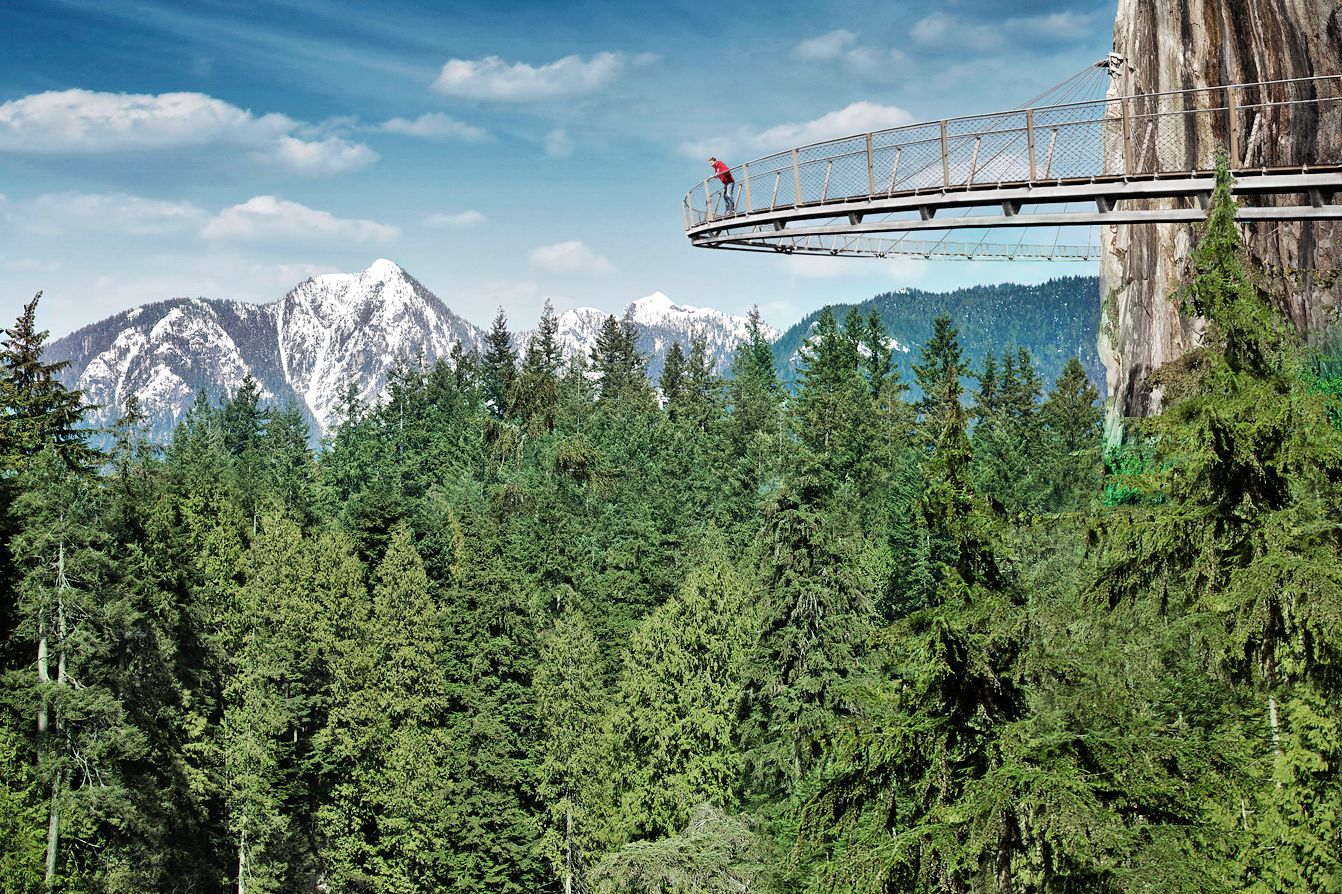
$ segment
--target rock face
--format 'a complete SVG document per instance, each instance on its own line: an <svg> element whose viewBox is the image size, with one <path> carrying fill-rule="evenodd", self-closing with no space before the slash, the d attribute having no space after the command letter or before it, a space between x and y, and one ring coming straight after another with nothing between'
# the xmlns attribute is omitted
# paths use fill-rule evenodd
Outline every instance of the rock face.
<svg viewBox="0 0 1342 894"><path fill-rule="evenodd" d="M378 400L397 361L423 356L428 362L448 355L455 343L472 350L482 344L482 331L457 315L394 262L379 259L361 273L321 275L304 281L277 302L263 305L196 298L177 298L138 307L85 327L48 345L47 360L69 362L63 383L82 389L88 402L97 406L85 419L91 427L110 427L134 394L148 418L151 437L163 442L202 390L214 400L235 392L246 375L254 378L266 402L298 405L318 435L330 429L335 405L348 384L354 383L364 401Z"/></svg>
<svg viewBox="0 0 1342 894"><path fill-rule="evenodd" d="M623 314L636 324L639 333L638 348L649 360L647 372L654 380L661 374L667 351L678 342L687 353L693 339L698 335L705 340L706 352L718 374L726 373L737 348L749 338L748 317L729 314L715 309L677 304L660 291L628 303ZM594 308L581 307L558 314L558 334L565 356L581 354L589 357L608 313ZM764 336L771 341L778 337L779 331L764 323ZM519 349L523 349L531 332L519 333L517 340Z"/></svg>
<svg viewBox="0 0 1342 894"><path fill-rule="evenodd" d="M1154 93L1342 74L1342 9L1336 0L1119 0L1113 51L1123 58L1126 69L1114 82L1109 96L1139 97ZM1149 385L1149 373L1197 344L1204 329L1200 321L1182 316L1170 298L1180 282L1184 261L1195 242L1194 226L1162 224L1102 228L1100 353L1106 367L1111 400L1106 429L1111 441L1120 435L1123 417L1145 416L1160 410L1161 393ZM1335 320L1342 289L1336 272L1342 260L1342 227L1334 222L1288 222L1247 224L1245 233L1250 252L1269 273L1266 285L1284 312L1304 331L1317 331ZM1254 108L1255 104L1292 98L1337 97L1341 80L1298 85L1278 85L1265 92L1235 90L1237 151L1244 166L1296 166L1303 160L1342 162L1342 102L1295 107L1295 112ZM1230 144L1225 112L1196 115L1134 149L1138 164L1156 162L1165 170L1179 170L1187 157L1205 158ZM1207 104L1225 106L1218 94L1205 94Z"/></svg>
<svg viewBox="0 0 1342 894"><path fill-rule="evenodd" d="M201 391L214 401L234 393L247 375L254 378L266 402L298 405L317 435L328 432L336 421L337 402L352 383L365 403L381 399L393 370L400 361L447 359L458 343L468 352L482 348L485 332L458 315L396 263L381 258L361 272L320 275L299 284L278 301L263 305L197 298L175 298L128 310L83 328L48 345L47 361L69 361L63 383L83 389L86 399L97 407L85 419L92 428L111 427L133 394L148 417L151 438L165 442ZM702 335L715 368L723 371L747 333L747 319L711 309L678 305L659 292L629 304L624 312L639 326L639 347L649 358L649 375L658 376L669 345L678 341L687 349L692 337ZM562 313L559 334L566 355L589 354L607 314L589 307ZM515 336L522 348L528 333Z"/></svg>

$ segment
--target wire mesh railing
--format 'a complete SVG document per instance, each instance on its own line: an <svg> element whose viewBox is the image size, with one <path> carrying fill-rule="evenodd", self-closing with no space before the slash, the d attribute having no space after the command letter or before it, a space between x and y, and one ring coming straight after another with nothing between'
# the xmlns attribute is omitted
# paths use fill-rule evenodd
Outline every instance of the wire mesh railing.
<svg viewBox="0 0 1342 894"><path fill-rule="evenodd" d="M1217 155L1225 152L1233 172L1303 170L1342 163L1342 74L1118 97L947 119L829 140L777 153L731 168L733 183L724 184L714 175L687 192L683 204L686 230L741 216L812 206L824 206L928 192L949 192L1010 185L1044 184L1103 178L1150 178L1178 174L1196 175L1214 171Z"/></svg>

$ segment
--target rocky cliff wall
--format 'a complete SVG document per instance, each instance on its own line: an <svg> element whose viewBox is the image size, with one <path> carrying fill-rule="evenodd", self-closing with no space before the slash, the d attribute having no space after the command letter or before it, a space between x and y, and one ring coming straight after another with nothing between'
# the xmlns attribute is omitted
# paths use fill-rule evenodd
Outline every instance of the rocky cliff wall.
<svg viewBox="0 0 1342 894"><path fill-rule="evenodd" d="M1144 94L1327 75L1342 74L1342 7L1337 0L1118 0L1113 52L1122 57L1124 70L1113 82L1111 97L1126 92L1137 109ZM1196 233L1188 224L1102 228L1100 353L1107 369L1111 402L1106 428L1111 441L1120 434L1123 418L1158 412L1162 395L1148 383L1150 372L1196 345L1204 329L1198 320L1184 317L1171 300ZM1289 222L1249 224L1245 232L1250 251L1270 274L1266 287L1299 328L1317 331L1335 320L1342 293L1337 271L1342 268L1342 224ZM1340 81L1269 88L1270 96L1237 90L1236 138L1241 159L1248 165L1273 165L1312 158L1342 161L1342 102L1301 105L1291 111L1254 109L1255 104L1289 98L1337 97ZM1178 134L1163 133L1143 144L1139 126L1133 128L1137 162L1157 160L1163 170L1178 170L1181 156L1202 158L1229 145L1228 114L1215 111L1189 117ZM1214 94L1206 94L1206 105L1227 105Z"/></svg>

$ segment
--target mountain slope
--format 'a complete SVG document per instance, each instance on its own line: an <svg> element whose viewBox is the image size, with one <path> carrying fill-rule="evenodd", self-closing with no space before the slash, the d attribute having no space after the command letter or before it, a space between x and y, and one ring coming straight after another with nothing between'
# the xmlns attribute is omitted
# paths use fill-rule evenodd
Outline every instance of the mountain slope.
<svg viewBox="0 0 1342 894"><path fill-rule="evenodd" d="M149 418L152 437L164 440L202 390L212 399L234 392L247 374L253 376L267 401L298 404L319 432L330 426L335 404L349 383L354 383L365 401L379 397L397 360L422 356L429 362L447 355L458 341L469 350L481 344L481 331L457 315L395 263L381 258L361 273L322 275L303 282L278 301L264 305L230 301L180 298L144 305L83 328L50 344L46 357L71 362L64 383L83 389L89 402L100 407L87 418L91 427L109 427L134 393Z"/></svg>
<svg viewBox="0 0 1342 894"><path fill-rule="evenodd" d="M919 359L918 348L931 337L936 316L948 314L959 330L959 339L964 355L974 369L981 366L985 354L1023 347L1030 351L1046 383L1050 388L1070 357L1077 355L1101 394L1105 393L1104 367L1096 349L1100 310L1098 278L1094 277L1064 277L1033 286L1010 284L978 286L945 293L932 293L912 288L880 294L855 306L865 318L875 308L895 343L894 360L905 382L914 386L912 364ZM821 311L813 312L787 330L774 344L774 356L782 376L789 381L795 379L798 351ZM840 322L852 304L830 305Z"/></svg>
<svg viewBox="0 0 1342 894"><path fill-rule="evenodd" d="M638 348L649 359L648 374L654 378L660 376L666 352L677 342L687 351L694 336L698 334L705 337L707 352L719 374L726 374L736 348L748 338L748 318L708 308L677 304L660 291L626 305L624 314L636 324L640 333ZM567 357L579 353L589 357L601 327L609 313L586 307L566 311L558 315L559 335ZM779 335L779 331L765 324L765 337L772 340ZM531 332L524 332L517 338L521 347Z"/></svg>
<svg viewBox="0 0 1342 894"><path fill-rule="evenodd" d="M141 401L154 440L165 441L201 391L213 401L236 391L246 375L256 380L267 402L297 404L319 435L333 426L336 406L351 382L364 402L379 400L398 361L421 358L428 363L449 356L456 343L468 351L481 348L484 332L446 307L441 300L395 263L381 258L359 273L321 275L302 282L278 301L263 305L197 298L174 298L122 312L51 343L46 358L70 361L64 384L83 389L89 403L99 406L86 420L92 428L110 427L133 394ZM660 292L630 303L625 312L640 329L640 348L650 357L649 374L659 376L666 350L677 341L687 348L694 333L703 333L716 368L725 372L735 348L747 337L747 318L674 303ZM560 337L567 353L588 356L607 313L582 307L560 315ZM521 348L530 333L516 336Z"/></svg>

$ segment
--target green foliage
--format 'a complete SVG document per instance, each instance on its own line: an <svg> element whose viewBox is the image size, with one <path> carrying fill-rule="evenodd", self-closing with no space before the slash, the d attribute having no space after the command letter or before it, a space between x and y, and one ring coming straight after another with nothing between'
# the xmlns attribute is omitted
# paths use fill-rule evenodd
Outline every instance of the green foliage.
<svg viewBox="0 0 1342 894"><path fill-rule="evenodd" d="M592 873L592 890L598 894L731 894L754 890L765 858L765 846L746 819L728 814L706 802L695 807L685 828L675 835L654 841L634 842L609 855Z"/></svg>
<svg viewBox="0 0 1342 894"><path fill-rule="evenodd" d="M1064 305L1086 289L1046 283L992 340L974 307L1020 293L977 289L935 307L911 296L818 315L805 341L796 396L784 394L757 312L725 382L714 375L702 336L674 350L654 391L632 321L608 318L592 356L562 360L550 307L519 358L501 316L483 356L458 347L445 362L402 361L376 401L345 391L337 427L314 455L300 410L266 405L251 380L216 405L202 395L163 450L153 447L134 402L122 409L105 467L93 472L74 426L82 407L41 362L34 304L6 336L0 410L0 891L124 892L157 890L386 892L701 891L1156 892L1337 890L1342 748L1342 444L1330 366L1303 350L1263 297L1237 242L1224 183L1180 298L1209 322L1204 346L1158 372L1168 409L1101 462L1097 394L1080 359L1029 301Z"/></svg>
<svg viewBox="0 0 1342 894"><path fill-rule="evenodd" d="M615 730L620 766L622 825L633 838L664 835L684 825L695 805L705 801L724 807L732 805L740 759L733 746L733 719L741 694L741 674L754 620L746 582L715 549L694 568L674 597L654 612L632 637L618 688Z"/></svg>

